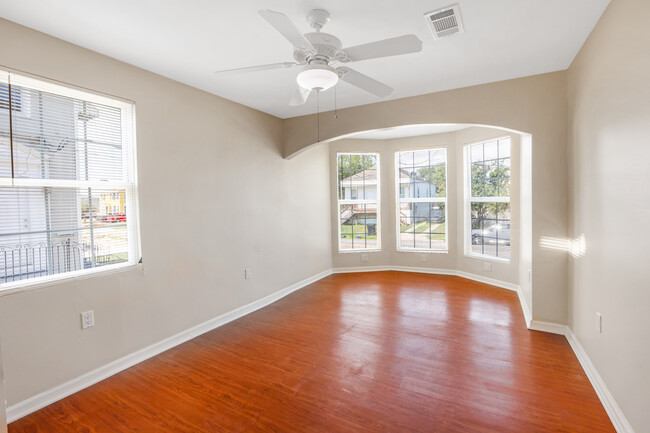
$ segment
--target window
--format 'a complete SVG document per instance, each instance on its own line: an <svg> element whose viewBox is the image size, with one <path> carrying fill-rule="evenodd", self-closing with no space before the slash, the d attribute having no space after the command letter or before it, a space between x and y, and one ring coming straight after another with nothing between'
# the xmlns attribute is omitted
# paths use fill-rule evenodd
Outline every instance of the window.
<svg viewBox="0 0 650 433"><path fill-rule="evenodd" d="M445 148L400 152L396 152L396 189L399 193L397 201L398 250L437 251L447 251L448 247L446 224L447 200L446 184L447 174L446 159L447 155Z"/></svg>
<svg viewBox="0 0 650 433"><path fill-rule="evenodd" d="M346 153L337 155L339 230L339 251L374 250L380 249L379 188L379 155L374 153Z"/></svg>
<svg viewBox="0 0 650 433"><path fill-rule="evenodd" d="M28 280L43 281L60 278L66 274L88 273L100 268L113 268L137 263L139 259L137 232L134 121L134 104L7 72L0 71L0 290L24 283ZM12 104L30 102L30 116L9 116L8 92L12 94ZM20 95L19 103L15 101L13 95Z"/></svg>
<svg viewBox="0 0 650 433"><path fill-rule="evenodd" d="M511 145L509 136L501 139L465 146L465 158L467 165L466 200L468 205L469 219L469 231L466 235L466 253L510 260L510 205Z"/></svg>
<svg viewBox="0 0 650 433"><path fill-rule="evenodd" d="M4 84L0 83L0 109L7 110L9 106L9 88L8 84ZM17 89L12 89L11 95L11 99L12 111L20 112L22 108L22 96L21 92Z"/></svg>

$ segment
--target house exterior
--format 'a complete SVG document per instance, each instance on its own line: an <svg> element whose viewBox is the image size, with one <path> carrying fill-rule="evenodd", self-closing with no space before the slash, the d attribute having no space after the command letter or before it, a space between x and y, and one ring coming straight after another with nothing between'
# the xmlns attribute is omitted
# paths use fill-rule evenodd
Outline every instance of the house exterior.
<svg viewBox="0 0 650 433"><path fill-rule="evenodd" d="M96 214L99 219L103 219L108 216L125 215L125 208L126 204L124 191L118 191L120 192L100 193L99 197Z"/></svg>
<svg viewBox="0 0 650 433"><path fill-rule="evenodd" d="M418 198L424 198L435 197L436 193L436 185L427 181L415 172L410 172L405 169L399 169L399 199ZM430 203L410 203L408 207L400 206L400 224L408 225L422 221L430 217L429 210ZM439 212L443 215L442 211Z"/></svg>
<svg viewBox="0 0 650 433"><path fill-rule="evenodd" d="M378 200L377 177L377 169L371 168L357 173L340 181L341 189L341 200ZM426 198L436 195L436 187L414 172L410 172L405 169L399 169L399 182L400 198ZM342 209L341 224L368 224L377 225L377 210L375 204L354 204ZM430 217L429 210L429 203L411 203L408 209L400 208L400 220L403 224L407 224L422 221Z"/></svg>

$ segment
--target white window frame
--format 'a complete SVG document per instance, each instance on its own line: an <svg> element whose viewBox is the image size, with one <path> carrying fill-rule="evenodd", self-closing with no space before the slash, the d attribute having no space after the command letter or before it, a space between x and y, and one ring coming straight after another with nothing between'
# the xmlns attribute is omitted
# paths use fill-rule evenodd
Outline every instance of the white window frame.
<svg viewBox="0 0 650 433"><path fill-rule="evenodd" d="M470 148L475 145L482 144L492 141L497 141L506 139L510 140L510 159L512 165L512 138L508 135L498 137L467 144L463 146L463 166L464 188L463 199L464 197L464 255L467 257L506 263L510 263L510 259L484 254L476 253L472 251L471 234L472 229L471 224L472 220L471 209L472 202L495 203L511 203L511 197L471 197L471 161ZM512 193L512 172L511 170L510 181L510 193Z"/></svg>
<svg viewBox="0 0 650 433"><path fill-rule="evenodd" d="M120 108L126 113L122 118L122 141L131 143L124 151L122 163L124 172L131 173L132 181L91 181L81 180L0 178L0 187L35 187L91 188L100 189L118 188L126 192L125 201L125 211L129 217L126 222L129 235L128 250L129 261L96 267L4 283L0 285L0 296L7 294L60 283L69 280L83 279L93 276L141 268L141 249L138 186L137 159L136 124L135 102L113 96L107 96L103 94L41 77L34 77L22 72L2 67L2 72L20 76L20 85L54 93L67 97ZM31 116L31 101L27 101L27 111L20 115Z"/></svg>
<svg viewBox="0 0 650 433"><path fill-rule="evenodd" d="M448 203L448 148L445 146L439 146L408 150L400 150L395 152L394 160L395 162L395 190L396 206L395 210L396 232L396 250L400 252L408 252L431 253L448 254L449 250ZM439 149L445 149L445 187L446 195L444 198L440 197L424 198L400 198L401 193L400 188L399 163L399 153L436 150ZM401 247L400 206L401 203L445 203L445 245L444 249L417 248Z"/></svg>
<svg viewBox="0 0 650 433"><path fill-rule="evenodd" d="M337 152L336 157L336 164L335 185L337 200L337 205L336 214L337 214L338 252L343 253L376 252L381 251L381 199L381 183L380 178L381 174L380 165L380 154L377 152ZM376 160L377 180L377 196L376 200L358 199L359 193L357 188L357 199L353 200L349 199L339 199L339 182L338 178L339 168L339 157L342 155L375 156ZM341 221L340 217L341 213L340 209L341 205L370 204L376 204L377 212L377 247L373 248L364 248L342 249L341 244Z"/></svg>

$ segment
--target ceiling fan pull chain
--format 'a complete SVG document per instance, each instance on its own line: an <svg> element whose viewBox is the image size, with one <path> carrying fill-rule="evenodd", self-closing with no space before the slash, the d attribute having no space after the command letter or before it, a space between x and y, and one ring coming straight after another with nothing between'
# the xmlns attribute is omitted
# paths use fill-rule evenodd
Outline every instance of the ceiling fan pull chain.
<svg viewBox="0 0 650 433"><path fill-rule="evenodd" d="M320 142L320 107L319 109L320 103L320 90L316 88L317 98L317 142Z"/></svg>
<svg viewBox="0 0 650 433"><path fill-rule="evenodd" d="M334 118L337 119L338 119L337 108L337 89L335 85L334 90Z"/></svg>

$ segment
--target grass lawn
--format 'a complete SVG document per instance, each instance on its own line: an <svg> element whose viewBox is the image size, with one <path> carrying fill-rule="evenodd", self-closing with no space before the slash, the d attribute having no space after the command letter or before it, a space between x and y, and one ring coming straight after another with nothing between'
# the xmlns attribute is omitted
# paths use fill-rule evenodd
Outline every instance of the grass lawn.
<svg viewBox="0 0 650 433"><path fill-rule="evenodd" d="M121 252L123 253L118 253L99 256L96 257L96 262L103 264L110 264L124 262L128 260L128 252Z"/></svg>
<svg viewBox="0 0 650 433"><path fill-rule="evenodd" d="M356 237L360 236L361 238L372 239L377 239L377 235L372 235L364 236L367 230L366 225L341 225L341 239L351 239L352 237Z"/></svg>
<svg viewBox="0 0 650 433"><path fill-rule="evenodd" d="M437 233L433 233L430 235L430 239L435 240L445 240L446 224L447 223L440 223L442 224L437 224L437 227L432 227L433 232L439 232Z"/></svg>

